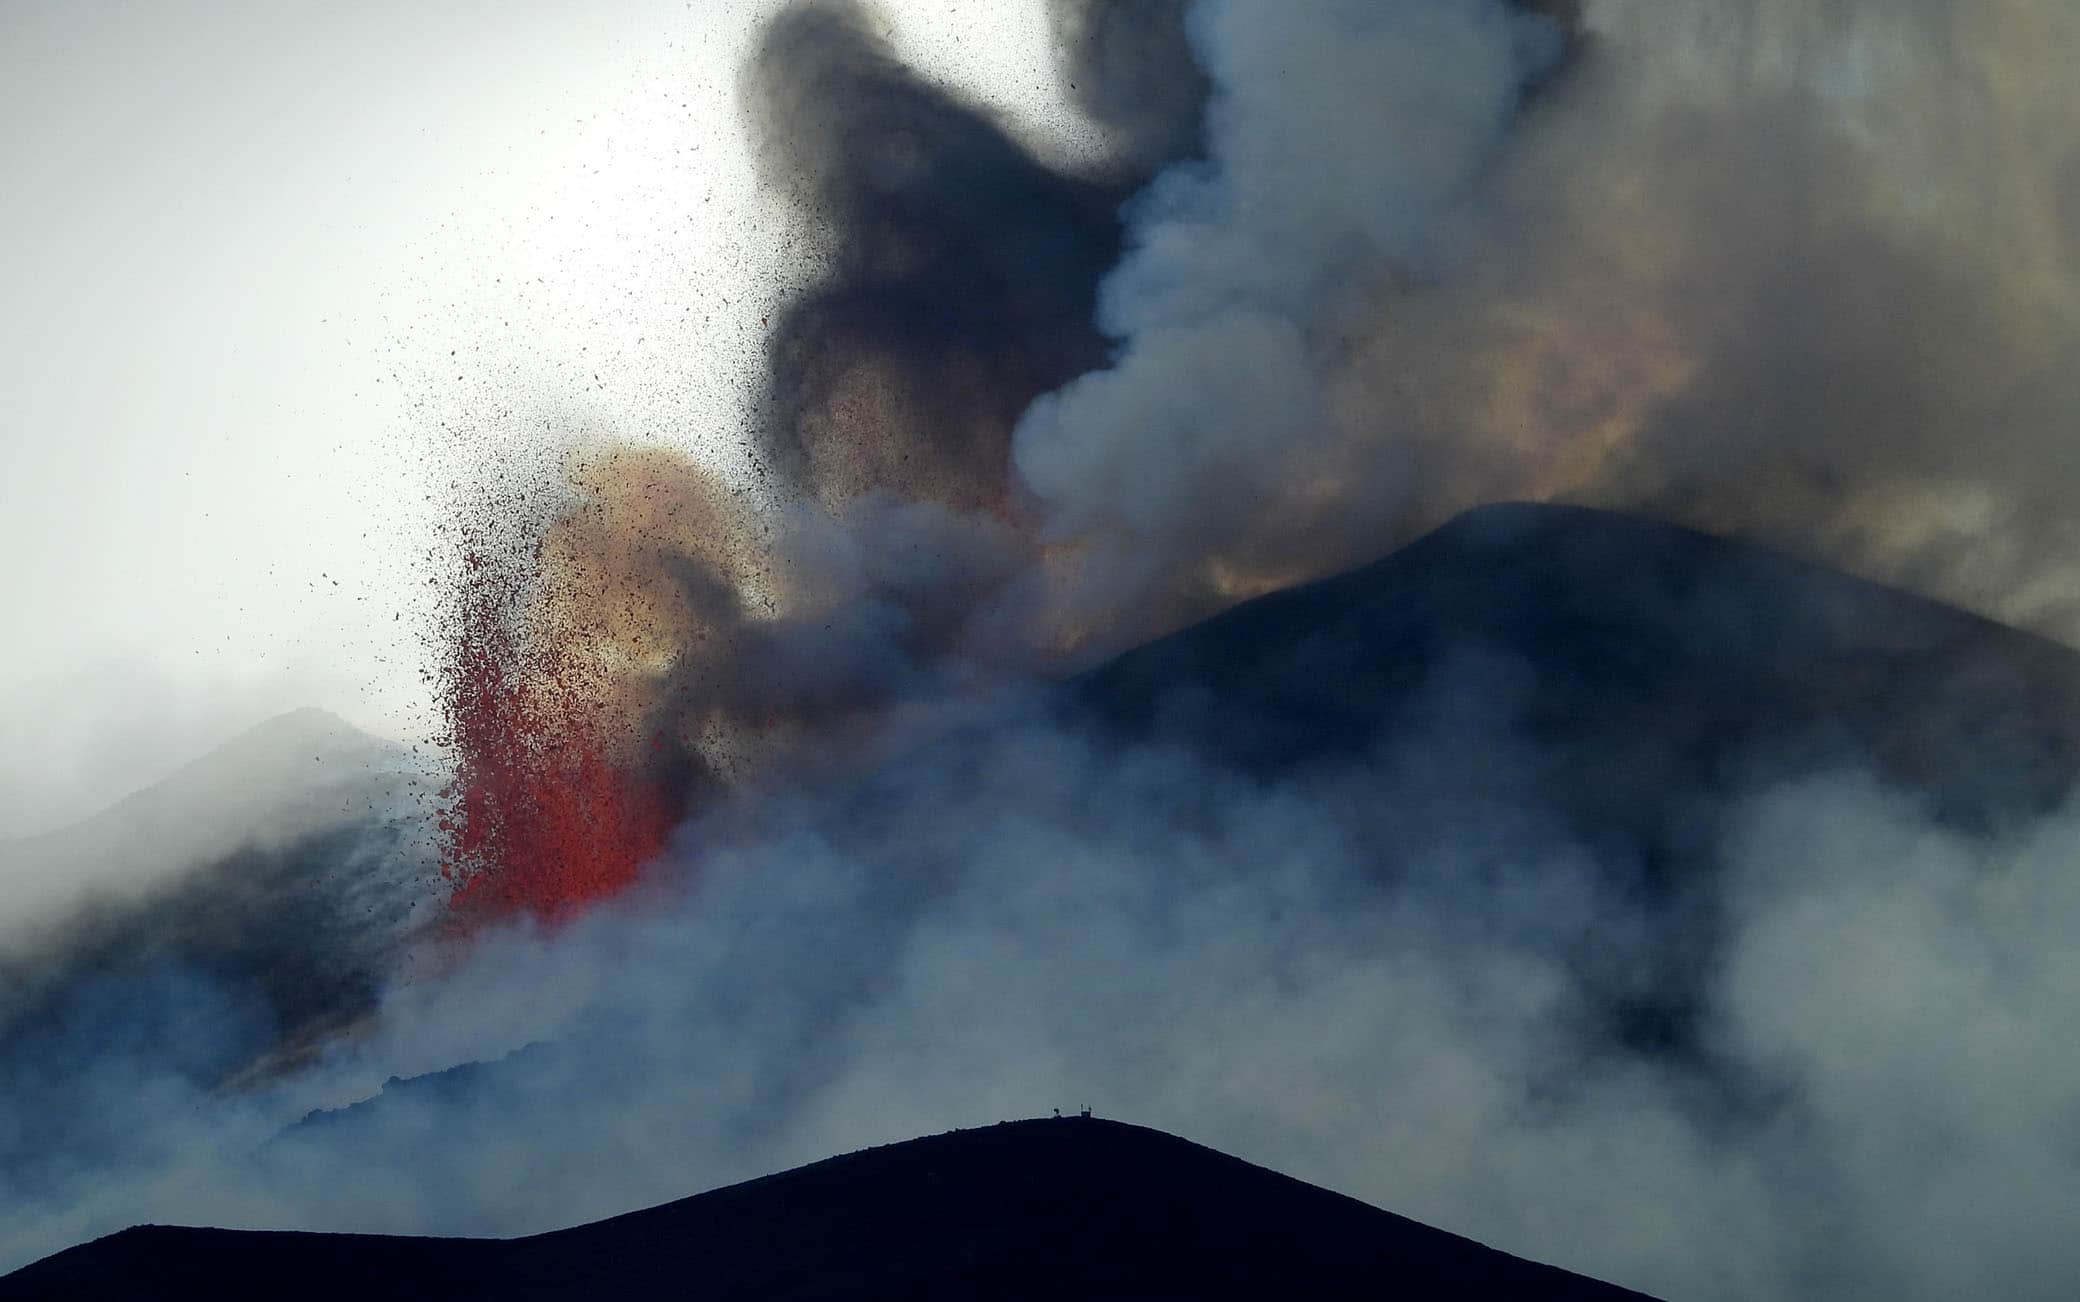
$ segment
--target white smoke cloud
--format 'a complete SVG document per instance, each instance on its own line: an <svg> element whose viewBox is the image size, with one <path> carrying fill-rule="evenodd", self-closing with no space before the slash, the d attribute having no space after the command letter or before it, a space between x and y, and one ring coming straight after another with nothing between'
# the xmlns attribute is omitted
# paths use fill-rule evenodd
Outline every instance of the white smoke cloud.
<svg viewBox="0 0 2080 1302"><path fill-rule="evenodd" d="M1017 469L1065 534L1118 530L1123 546L1167 548L1232 532L1253 506L1237 488L1305 478L1314 442L1329 436L1321 414L1317 323L1357 271L1417 261L1494 151L1529 79L1558 57L1559 31L1497 0L1412 0L1388 5L1333 2L1300 7L1208 2L1193 10L1191 33L1215 89L1207 117L1208 158L1173 165L1130 208L1132 251L1101 289L1099 325L1121 344L1118 362L1036 402L1013 436Z"/></svg>
<svg viewBox="0 0 2080 1302"><path fill-rule="evenodd" d="M2080 964L2063 938L2080 914L2080 811L2069 808L2014 838L1988 843L1933 824L1905 799L1861 777L1837 775L1761 798L1736 838L1737 897L1744 922L1723 978L1729 1044L1741 1057L1777 1074L1799 1103L1777 1142L1825 1175L1810 1195L1816 1217L1843 1237L1806 1264L1816 1287L1847 1283L1847 1262L1864 1259L1875 1269L1855 1287L1903 1295L2054 1296L2079 1276L2080 1262L2061 1239L2080 1203Z"/></svg>

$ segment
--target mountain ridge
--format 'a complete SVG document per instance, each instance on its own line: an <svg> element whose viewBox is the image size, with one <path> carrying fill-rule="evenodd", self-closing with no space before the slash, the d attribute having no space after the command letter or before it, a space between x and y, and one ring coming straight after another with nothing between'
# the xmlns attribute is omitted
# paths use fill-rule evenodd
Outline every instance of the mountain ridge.
<svg viewBox="0 0 2080 1302"><path fill-rule="evenodd" d="M0 841L0 868L14 893L35 890L43 897L38 912L74 906L94 893L119 894L172 881L195 867L251 848L273 849L404 797L412 782L410 749L361 731L328 711L306 706L265 719L154 781L71 823L36 835Z"/></svg>
<svg viewBox="0 0 2080 1302"><path fill-rule="evenodd" d="M56 1254L0 1280L0 1298L215 1296L226 1279L268 1283L310 1298L358 1297L385 1280L456 1298L673 1297L826 1299L1113 1296L1194 1298L1264 1289L1337 1297L1485 1295L1616 1301L1644 1295L1515 1257L1153 1129L1106 1120L1073 1118L1008 1122L866 1149L597 1222L512 1240L450 1240L141 1227Z"/></svg>

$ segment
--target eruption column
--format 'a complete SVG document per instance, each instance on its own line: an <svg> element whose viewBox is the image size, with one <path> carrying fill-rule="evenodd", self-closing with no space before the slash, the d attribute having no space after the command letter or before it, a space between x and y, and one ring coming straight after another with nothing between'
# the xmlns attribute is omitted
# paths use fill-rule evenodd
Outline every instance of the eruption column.
<svg viewBox="0 0 2080 1302"><path fill-rule="evenodd" d="M441 695L457 763L441 827L448 845L442 872L454 883L450 909L464 927L521 913L556 922L631 884L643 865L663 849L685 803L661 763L662 738L653 742L647 755L615 731L575 648L550 625L517 618L530 576L468 552L441 671Z"/></svg>

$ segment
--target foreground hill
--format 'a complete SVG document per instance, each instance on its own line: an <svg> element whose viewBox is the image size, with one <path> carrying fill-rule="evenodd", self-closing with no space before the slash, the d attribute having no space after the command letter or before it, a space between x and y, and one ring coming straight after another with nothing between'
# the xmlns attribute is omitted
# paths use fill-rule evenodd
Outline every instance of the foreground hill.
<svg viewBox="0 0 2080 1302"><path fill-rule="evenodd" d="M232 1294L361 1299L400 1294L451 1299L675 1298L744 1299L1206 1298L1210 1297L1623 1299L1641 1295L1514 1257L1152 1130L1102 1120L1014 1122L869 1150L586 1226L516 1240L448 1240L142 1227L61 1253L0 1280L0 1299L211 1298Z"/></svg>

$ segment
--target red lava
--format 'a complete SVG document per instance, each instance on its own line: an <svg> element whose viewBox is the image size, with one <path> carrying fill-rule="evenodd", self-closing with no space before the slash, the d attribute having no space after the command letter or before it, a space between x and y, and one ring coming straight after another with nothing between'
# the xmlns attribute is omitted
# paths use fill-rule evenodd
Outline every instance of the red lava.
<svg viewBox="0 0 2080 1302"><path fill-rule="evenodd" d="M615 736L589 676L573 669L575 655L552 634L518 625L514 617L527 578L468 554L438 679L456 770L439 826L445 842L442 873L454 885L449 903L454 921L465 931L491 920L526 915L554 924L633 884L645 864L660 854L683 811L684 795L628 739Z"/></svg>

